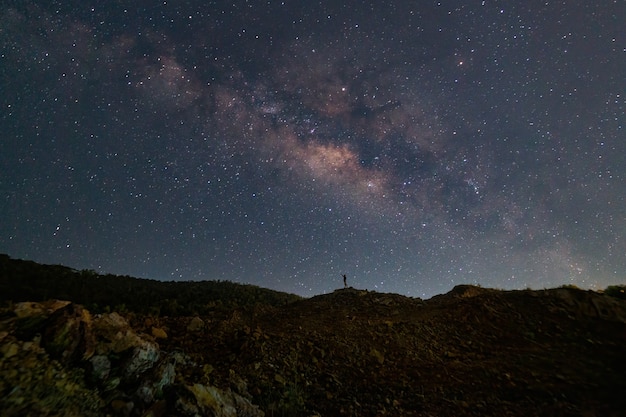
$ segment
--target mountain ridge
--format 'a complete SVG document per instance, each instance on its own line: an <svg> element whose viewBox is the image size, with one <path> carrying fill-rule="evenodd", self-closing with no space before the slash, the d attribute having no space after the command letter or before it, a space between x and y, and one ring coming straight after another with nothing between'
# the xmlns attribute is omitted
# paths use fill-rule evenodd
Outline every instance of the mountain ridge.
<svg viewBox="0 0 626 417"><path fill-rule="evenodd" d="M626 407L626 379L626 301L618 296L568 287L540 290L501 290L462 285L428 300L347 287L309 298L284 298L243 286L226 286L229 300L183 305L187 290L165 300L181 300L177 309L160 300L157 308L146 308L150 295L136 304L109 306L94 312L74 300L58 301L3 299L5 305L0 312L0 406L8 415L181 416L458 416L622 416ZM46 375L56 375L55 390L44 389ZM0 290L9 286L5 266L0 271ZM28 278L15 287L33 290ZM112 280L128 290L128 280ZM77 393L88 400L73 403ZM253 295L228 294L242 290Z"/></svg>
<svg viewBox="0 0 626 417"><path fill-rule="evenodd" d="M109 274L99 274L91 270L76 270L66 266L40 264L32 261L13 259L4 254L0 254L0 301L43 301L50 298L67 299L85 305L96 312L101 312L106 306L110 309L121 308L136 312L165 314L197 314L213 308L229 308L235 305L261 303L279 306L302 298L296 295L273 290L249 284L241 284L228 281L162 281Z"/></svg>

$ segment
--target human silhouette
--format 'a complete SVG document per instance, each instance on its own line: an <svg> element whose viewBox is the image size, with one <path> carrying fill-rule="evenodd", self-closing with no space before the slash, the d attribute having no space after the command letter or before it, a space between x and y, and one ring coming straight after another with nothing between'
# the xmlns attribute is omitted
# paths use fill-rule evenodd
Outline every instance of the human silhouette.
<svg viewBox="0 0 626 417"><path fill-rule="evenodd" d="M347 278L346 274L341 275L343 276L344 289L345 288L347 288Z"/></svg>

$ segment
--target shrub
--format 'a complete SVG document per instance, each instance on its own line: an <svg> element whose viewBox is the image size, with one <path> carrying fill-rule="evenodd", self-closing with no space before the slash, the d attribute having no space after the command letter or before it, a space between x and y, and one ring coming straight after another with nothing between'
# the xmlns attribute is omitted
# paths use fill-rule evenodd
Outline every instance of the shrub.
<svg viewBox="0 0 626 417"><path fill-rule="evenodd" d="M614 297L626 300L626 285L610 285L612 286L608 286L604 291L604 294Z"/></svg>

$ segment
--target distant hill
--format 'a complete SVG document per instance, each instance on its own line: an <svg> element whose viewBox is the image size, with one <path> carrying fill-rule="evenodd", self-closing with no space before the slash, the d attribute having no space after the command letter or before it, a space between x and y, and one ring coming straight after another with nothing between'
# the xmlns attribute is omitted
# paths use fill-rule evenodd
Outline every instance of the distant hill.
<svg viewBox="0 0 626 417"><path fill-rule="evenodd" d="M427 300L349 288L306 299L261 288L224 282L168 283L105 275L7 258L0 258L0 294L6 305L0 309L0 408L5 416L40 415L88 416L293 416L563 416L626 416L626 303L623 286L614 286L603 293L569 287L541 290L505 291L461 284L448 293ZM48 298L67 299L38 302Z"/></svg>
<svg viewBox="0 0 626 417"><path fill-rule="evenodd" d="M197 314L218 309L229 309L233 307L252 307L257 304L276 306L287 304L302 298L296 295L271 290L252 285L247 285L224 281L167 282L108 274L102 275L90 270L79 271L62 265L44 265L30 261L13 259L4 254L0 254L0 301L42 301L50 299L70 300L86 306L95 312L110 310L124 310L162 315L182 315Z"/></svg>

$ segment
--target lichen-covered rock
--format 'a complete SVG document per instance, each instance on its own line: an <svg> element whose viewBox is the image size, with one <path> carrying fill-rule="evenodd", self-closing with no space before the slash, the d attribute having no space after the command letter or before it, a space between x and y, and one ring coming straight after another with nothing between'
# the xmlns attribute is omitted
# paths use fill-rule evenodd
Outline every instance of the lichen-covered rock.
<svg viewBox="0 0 626 417"><path fill-rule="evenodd" d="M92 369L91 367L92 374L97 381L101 382L106 380L109 376L111 369L111 363L109 359L106 355L95 355L90 358L89 362L91 363Z"/></svg>
<svg viewBox="0 0 626 417"><path fill-rule="evenodd" d="M140 344L134 348L132 354L123 367L123 375L128 378L136 378L149 369L159 360L159 350L157 345L143 339Z"/></svg>
<svg viewBox="0 0 626 417"><path fill-rule="evenodd" d="M221 390L215 387L196 383L185 386L186 393L181 394L176 403L176 409L184 415L191 416L232 417L262 417L265 415L263 411L259 410L258 406L251 404L249 400L229 390Z"/></svg>
<svg viewBox="0 0 626 417"><path fill-rule="evenodd" d="M40 345L37 340L29 341L20 341L10 334L0 342L0 351L11 354L0 355L0 408L2 417L23 416L81 416L94 417L102 415L100 411L104 405L97 391L87 387L82 370L75 368L67 368L57 361L52 359Z"/></svg>
<svg viewBox="0 0 626 417"><path fill-rule="evenodd" d="M160 358L159 347L155 342L146 339L135 333L126 319L114 312L114 313L100 315L93 320L93 328L98 340L95 347L95 352L100 356L113 356L117 358L123 358L115 364L120 370L118 373L123 379L132 380L136 380L145 372L156 364ZM94 371L99 372L94 367Z"/></svg>
<svg viewBox="0 0 626 417"><path fill-rule="evenodd" d="M161 328L156 327L152 327L151 329L151 333L154 338L157 339L167 339L168 335L167 335L166 331Z"/></svg>
<svg viewBox="0 0 626 417"><path fill-rule="evenodd" d="M237 392L199 383L193 379L196 363L182 351L176 350L163 355L154 338L166 339L167 335L162 329L150 326L152 335L137 334L126 319L117 313L104 314L94 317L80 305L68 302L51 301L44 303L25 302L2 314L3 320L0 325L0 407L3 416L39 415L88 416L106 415L121 416L162 416L175 409L180 416L263 417L263 412L250 402L245 380L231 371L230 382ZM205 328L204 320L194 316L188 324L188 329L198 333ZM183 393L172 396L167 393Z"/></svg>
<svg viewBox="0 0 626 417"><path fill-rule="evenodd" d="M44 302L24 302L16 303L13 312L18 318L22 318L39 315L48 316L57 310L71 304L71 301L61 300L51 300Z"/></svg>
<svg viewBox="0 0 626 417"><path fill-rule="evenodd" d="M92 319L90 313L80 305L69 303L63 307L56 309L50 316L46 322L42 337L42 344L48 353L49 353L55 358L63 362L70 363L88 359L94 354L95 340L91 327Z"/></svg>
<svg viewBox="0 0 626 417"><path fill-rule="evenodd" d="M81 306L67 301L52 300L41 303L31 302L16 303L12 311L16 320L11 321L15 335L21 340L29 340L35 338L41 341L41 344L52 357L64 363L73 363L90 358L94 352L95 341L91 329L92 315Z"/></svg>
<svg viewBox="0 0 626 417"><path fill-rule="evenodd" d="M162 397L164 389L174 384L176 373L175 360L171 356L167 360L163 361L157 366L155 367L151 376L145 378L137 390L136 395L146 404L152 403L156 399Z"/></svg>
<svg viewBox="0 0 626 417"><path fill-rule="evenodd" d="M196 316L192 318L187 327L187 331L192 332L198 332L204 329L205 325L205 322L199 317Z"/></svg>
<svg viewBox="0 0 626 417"><path fill-rule="evenodd" d="M115 312L108 314L104 314L96 317L93 321L93 329L98 335L98 342L96 346L96 354L106 354L110 352L119 353L141 345L143 341L131 328L128 322L122 316Z"/></svg>

